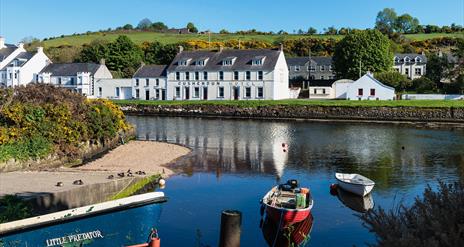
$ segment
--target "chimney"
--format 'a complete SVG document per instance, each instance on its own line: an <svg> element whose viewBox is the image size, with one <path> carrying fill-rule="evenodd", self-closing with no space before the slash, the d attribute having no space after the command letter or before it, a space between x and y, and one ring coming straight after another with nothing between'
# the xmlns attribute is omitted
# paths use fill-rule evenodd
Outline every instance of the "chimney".
<svg viewBox="0 0 464 247"><path fill-rule="evenodd" d="M283 53L284 48L283 43L278 44L280 45L279 50L280 51L282 51Z"/></svg>
<svg viewBox="0 0 464 247"><path fill-rule="evenodd" d="M140 67L146 66L144 65L146 64L142 61L140 65Z"/></svg>
<svg viewBox="0 0 464 247"><path fill-rule="evenodd" d="M23 44L22 42L18 44L18 47L22 49L24 48L24 42Z"/></svg>
<svg viewBox="0 0 464 247"><path fill-rule="evenodd" d="M422 50L421 55L425 56L425 52L426 51Z"/></svg>
<svg viewBox="0 0 464 247"><path fill-rule="evenodd" d="M178 46L178 53L184 52L182 51L184 50L183 46Z"/></svg>
<svg viewBox="0 0 464 247"><path fill-rule="evenodd" d="M0 37L0 49L4 48L5 46L5 38L1 36Z"/></svg>
<svg viewBox="0 0 464 247"><path fill-rule="evenodd" d="M222 52L223 50L223 46L221 44L219 47L219 52Z"/></svg>
<svg viewBox="0 0 464 247"><path fill-rule="evenodd" d="M43 47L37 47L37 53L43 53Z"/></svg>
<svg viewBox="0 0 464 247"><path fill-rule="evenodd" d="M102 58L100 60L100 65L105 65L105 60L106 59Z"/></svg>

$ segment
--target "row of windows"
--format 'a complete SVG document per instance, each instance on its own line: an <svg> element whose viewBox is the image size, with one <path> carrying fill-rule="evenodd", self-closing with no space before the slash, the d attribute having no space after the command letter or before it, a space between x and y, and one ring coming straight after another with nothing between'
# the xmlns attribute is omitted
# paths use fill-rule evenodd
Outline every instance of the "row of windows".
<svg viewBox="0 0 464 247"><path fill-rule="evenodd" d="M422 69L420 68L415 68L415 75L420 75L418 76L422 75ZM405 72L404 74L409 76L409 68L405 68ZM400 69L399 68L395 68L396 71L399 72L400 72Z"/></svg>
<svg viewBox="0 0 464 247"><path fill-rule="evenodd" d="M185 77L184 76L185 80L191 80L191 79L190 75L193 74L193 80L201 80L200 76L200 72L197 71L193 73L187 72L184 73ZM240 71L234 71L233 74L233 80L239 80ZM257 80L263 80L264 75L263 71L258 71L257 76ZM251 71L246 71L245 74L245 80L251 80ZM219 80L224 80L224 71L220 71L219 70L218 75ZM175 80L181 80L181 74L180 72L176 72L175 76ZM204 71L202 80L208 80L208 72Z"/></svg>
<svg viewBox="0 0 464 247"><path fill-rule="evenodd" d="M161 95L163 95L163 99L164 101L165 94L162 94L162 91L165 89L156 89L158 90L154 90L155 94L154 100L155 99L161 99ZM146 100L150 99L150 92L151 91L147 90L145 92L145 98ZM137 89L135 91L135 98L140 98L140 91L141 90ZM116 91L117 92L116 97L119 97L119 93L120 92ZM120 88L116 88L117 90Z"/></svg>
<svg viewBox="0 0 464 247"><path fill-rule="evenodd" d="M316 72L317 67L318 67L320 72L326 71L326 70L328 66L328 71L332 71L332 65L326 66L322 65L320 66L310 66L306 67L306 71ZM297 71L301 71L301 66L297 65L298 66L294 66L294 71L299 72Z"/></svg>
<svg viewBox="0 0 464 247"><path fill-rule="evenodd" d="M259 98L263 98L264 96L264 88L262 87L257 87L256 90L256 97ZM252 88L250 87L245 87L244 93L244 97L247 98L251 98L252 96ZM223 86L219 86L217 92L217 98L224 98L224 94L225 90ZM199 98L200 96L200 87L194 87L193 89L193 93L192 97L195 98ZM181 87L175 87L175 92L174 97L177 98L181 98ZM189 95L190 87L188 87L184 88L185 92L188 98ZM203 88L207 90L206 86Z"/></svg>
<svg viewBox="0 0 464 247"><path fill-rule="evenodd" d="M376 90L373 88L371 88L370 91L370 96L375 96L375 94ZM359 88L358 91L358 96L363 96L363 92L364 93L362 88Z"/></svg>
<svg viewBox="0 0 464 247"><path fill-rule="evenodd" d="M144 80L145 84L143 84L147 87L150 86L150 82L149 78L147 78ZM136 78L135 82L135 86L139 86L140 82L140 79L138 78ZM155 86L159 86L159 80L157 77L155 80Z"/></svg>

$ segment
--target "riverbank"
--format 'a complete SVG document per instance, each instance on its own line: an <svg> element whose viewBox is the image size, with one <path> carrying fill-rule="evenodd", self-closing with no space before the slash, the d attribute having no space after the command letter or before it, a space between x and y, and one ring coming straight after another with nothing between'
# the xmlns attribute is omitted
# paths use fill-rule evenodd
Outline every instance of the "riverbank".
<svg viewBox="0 0 464 247"><path fill-rule="evenodd" d="M115 101L126 114L172 116L190 116L248 118L279 119L335 120L399 122L427 122L464 124L464 101L359 101L344 101L340 100L318 101L303 100L263 101L256 101L251 101L180 101Z"/></svg>
<svg viewBox="0 0 464 247"><path fill-rule="evenodd" d="M64 167L35 171L21 171L0 173L0 197L7 195L16 195L31 201L36 209L47 212L82 206L107 200L118 193L148 176L159 174L165 178L175 173L170 168L163 166L189 153L190 149L177 145L157 142L141 141L131 141L112 150L103 156L79 167L73 168ZM130 168L131 176L127 175ZM124 177L117 175L123 173ZM82 184L77 181L81 180Z"/></svg>

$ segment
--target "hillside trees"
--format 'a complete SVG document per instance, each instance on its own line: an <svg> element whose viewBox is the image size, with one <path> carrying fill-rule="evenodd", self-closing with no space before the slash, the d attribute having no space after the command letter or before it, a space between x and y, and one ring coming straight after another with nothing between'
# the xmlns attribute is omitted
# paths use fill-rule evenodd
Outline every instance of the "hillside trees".
<svg viewBox="0 0 464 247"><path fill-rule="evenodd" d="M365 30L363 31L355 31L349 34L336 45L333 58L334 70L339 78L357 79L360 72L365 73L366 71L377 72L389 71L393 64L393 54L390 48L390 42L387 37L377 30Z"/></svg>
<svg viewBox="0 0 464 247"><path fill-rule="evenodd" d="M198 31L198 30L192 22L189 22L186 27L191 33L197 33Z"/></svg>

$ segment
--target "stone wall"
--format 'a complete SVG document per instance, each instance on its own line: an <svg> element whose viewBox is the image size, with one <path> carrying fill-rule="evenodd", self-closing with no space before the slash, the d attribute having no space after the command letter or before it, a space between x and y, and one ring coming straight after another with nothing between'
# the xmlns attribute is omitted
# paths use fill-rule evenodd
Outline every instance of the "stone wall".
<svg viewBox="0 0 464 247"><path fill-rule="evenodd" d="M425 122L441 122L464 123L464 108L439 108L405 107L365 107L319 106L285 106L281 105L265 106L260 106L253 108L223 105L129 105L121 105L122 110L127 114L146 115L177 116L216 116L246 118L283 118L334 120L357 120L380 121L402 121Z"/></svg>

